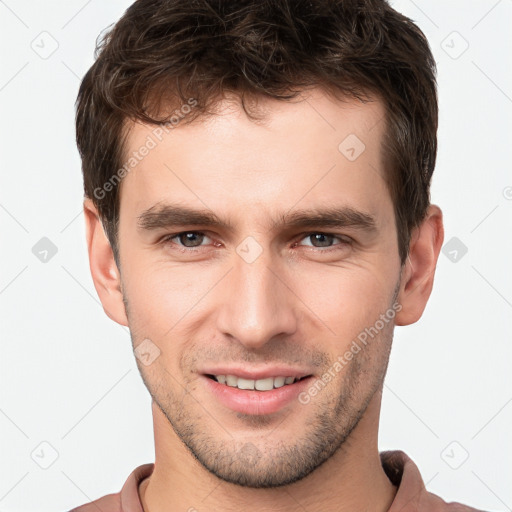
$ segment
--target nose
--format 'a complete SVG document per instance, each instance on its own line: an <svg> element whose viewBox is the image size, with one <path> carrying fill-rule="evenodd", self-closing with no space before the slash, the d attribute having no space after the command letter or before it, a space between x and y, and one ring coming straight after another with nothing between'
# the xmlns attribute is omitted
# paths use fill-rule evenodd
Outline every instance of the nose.
<svg viewBox="0 0 512 512"><path fill-rule="evenodd" d="M297 297L292 292L284 274L283 267L272 261L268 248L255 261L249 262L235 254L234 265L224 281L219 302L220 306L217 313L217 327L222 334L236 340L248 349L257 350L277 336L293 334L297 329L296 306Z"/></svg>

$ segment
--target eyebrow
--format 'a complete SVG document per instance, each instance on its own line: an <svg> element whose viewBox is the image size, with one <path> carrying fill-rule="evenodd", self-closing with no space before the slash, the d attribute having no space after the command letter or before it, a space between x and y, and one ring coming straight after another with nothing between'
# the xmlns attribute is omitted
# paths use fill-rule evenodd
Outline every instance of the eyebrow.
<svg viewBox="0 0 512 512"><path fill-rule="evenodd" d="M281 213L278 218L270 221L268 228L273 231L280 227L299 229L300 228L344 228L348 227L371 233L377 231L377 221L371 214L346 206L336 207L296 210L292 212ZM138 217L138 229L147 231L182 226L198 226L224 229L231 232L235 231L234 226L231 222L220 219L212 210L198 210L184 206L159 203L144 211Z"/></svg>

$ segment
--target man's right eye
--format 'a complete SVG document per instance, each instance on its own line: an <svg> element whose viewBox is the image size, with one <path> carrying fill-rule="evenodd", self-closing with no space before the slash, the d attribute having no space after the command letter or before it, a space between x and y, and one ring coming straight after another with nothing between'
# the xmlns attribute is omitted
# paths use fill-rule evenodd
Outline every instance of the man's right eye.
<svg viewBox="0 0 512 512"><path fill-rule="evenodd" d="M210 238L202 232L192 231L186 231L188 232L183 232L171 234L164 236L160 241L160 243L167 244L171 243L186 248L192 248L201 247L201 244L204 240Z"/></svg>

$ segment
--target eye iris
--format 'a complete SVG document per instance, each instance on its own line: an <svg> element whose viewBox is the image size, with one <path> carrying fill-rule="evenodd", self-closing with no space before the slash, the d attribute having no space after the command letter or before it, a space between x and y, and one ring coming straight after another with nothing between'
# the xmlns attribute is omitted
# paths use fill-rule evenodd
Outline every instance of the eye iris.
<svg viewBox="0 0 512 512"><path fill-rule="evenodd" d="M333 236L324 234L319 233L319 234L310 235L310 238L314 246L316 242L320 242L320 245L315 245L321 247L329 246L332 241Z"/></svg>
<svg viewBox="0 0 512 512"><path fill-rule="evenodd" d="M200 245L203 240L204 237L205 236L197 233L184 233L179 236L180 241L184 246L189 247L195 247Z"/></svg>

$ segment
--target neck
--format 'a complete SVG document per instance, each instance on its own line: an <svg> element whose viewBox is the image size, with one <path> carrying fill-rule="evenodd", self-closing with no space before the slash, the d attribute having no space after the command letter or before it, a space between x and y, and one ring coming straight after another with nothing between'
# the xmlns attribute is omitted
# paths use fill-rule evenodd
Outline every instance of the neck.
<svg viewBox="0 0 512 512"><path fill-rule="evenodd" d="M155 438L155 466L152 475L142 483L139 489L144 511L161 512L172 510L211 512L215 510L257 512L272 510L278 512L292 512L307 510L311 512L345 512L356 510L376 512L385 512L389 510L397 489L391 484L382 467L377 445L377 438L381 397L381 393L377 392L372 399L364 415L340 448L334 455L306 477L292 484L276 488L258 489L244 487L223 481L205 469L191 454L175 433L158 406L152 402Z"/></svg>

